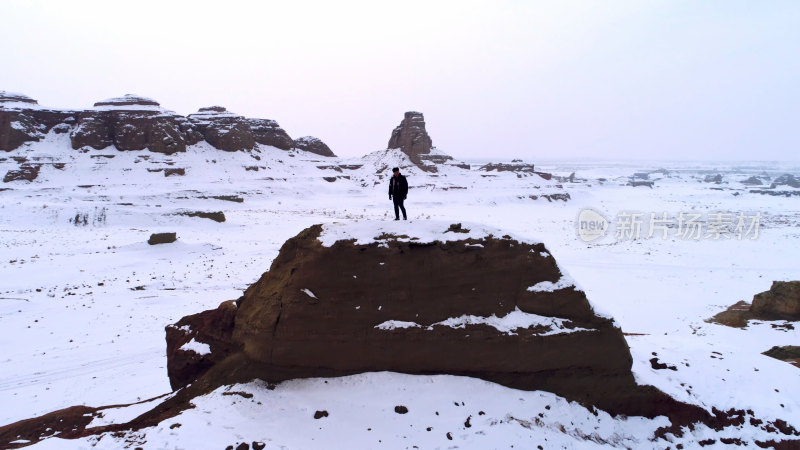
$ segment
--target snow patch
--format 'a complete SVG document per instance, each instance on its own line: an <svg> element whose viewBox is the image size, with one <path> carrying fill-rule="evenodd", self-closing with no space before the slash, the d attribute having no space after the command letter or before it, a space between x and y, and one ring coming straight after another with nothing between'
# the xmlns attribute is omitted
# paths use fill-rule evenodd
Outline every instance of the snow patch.
<svg viewBox="0 0 800 450"><path fill-rule="evenodd" d="M566 319L547 317L524 312L515 307L515 310L502 317L498 317L494 314L488 317L484 317L471 315L465 315L455 318L450 318L440 322L435 323L427 328L430 330L433 326L438 325L448 326L452 328L463 328L467 325L473 325L482 324L491 326L503 333L511 335L515 335L515 330L541 326L550 328L549 331L542 333L535 333L539 336L543 336L581 331L593 331L585 328L567 328L565 325L571 321Z"/></svg>
<svg viewBox="0 0 800 450"><path fill-rule="evenodd" d="M190 352L193 352L199 355L206 355L211 353L210 347L208 344L199 342L192 338L191 340L179 348L179 350Z"/></svg>
<svg viewBox="0 0 800 450"><path fill-rule="evenodd" d="M414 327L419 328L422 326L419 324L414 322L390 320L375 326L375 328L383 330L388 330L410 328Z"/></svg>
<svg viewBox="0 0 800 450"><path fill-rule="evenodd" d="M560 279L555 283L548 281L539 282L533 286L527 288L528 291L535 292L552 292L563 289L571 287L575 287L575 282L570 276L566 275L562 275Z"/></svg>
<svg viewBox="0 0 800 450"><path fill-rule="evenodd" d="M538 336L543 336L581 331L593 331L585 328L569 328L565 326L571 321L566 319L547 317L524 312L515 307L515 310L502 317L494 315L486 317L470 315L464 315L454 318L449 318L443 321L437 322L424 329L431 331L435 325L447 326L453 328L463 328L468 325L484 324L493 327L504 334L515 335L515 330L539 326L548 327L549 331L542 333L534 333ZM408 328L422 328L423 326L415 322L389 320L373 327L382 330L388 330Z"/></svg>

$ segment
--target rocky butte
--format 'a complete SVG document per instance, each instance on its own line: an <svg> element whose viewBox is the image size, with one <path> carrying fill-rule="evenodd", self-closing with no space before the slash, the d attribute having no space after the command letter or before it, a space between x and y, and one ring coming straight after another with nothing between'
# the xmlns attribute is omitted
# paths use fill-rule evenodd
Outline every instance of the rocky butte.
<svg viewBox="0 0 800 450"><path fill-rule="evenodd" d="M448 164L467 169L471 168L467 164L454 162L452 157L436 149L432 144L432 140L427 132L423 113L411 111L405 113L404 118L398 126L393 130L387 146L388 149L398 149L408 156L413 163L422 169L429 172L437 172L436 164Z"/></svg>

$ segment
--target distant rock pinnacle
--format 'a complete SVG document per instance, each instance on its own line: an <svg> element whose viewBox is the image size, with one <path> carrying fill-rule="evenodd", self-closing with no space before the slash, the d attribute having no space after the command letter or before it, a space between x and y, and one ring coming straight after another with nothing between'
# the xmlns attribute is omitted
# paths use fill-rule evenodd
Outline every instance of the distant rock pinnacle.
<svg viewBox="0 0 800 450"><path fill-rule="evenodd" d="M419 155L425 155L430 154L432 146L432 141L425 128L425 123L423 114L419 112L406 112L403 120L393 131L388 144L388 149L399 149L411 158L411 160L418 164Z"/></svg>

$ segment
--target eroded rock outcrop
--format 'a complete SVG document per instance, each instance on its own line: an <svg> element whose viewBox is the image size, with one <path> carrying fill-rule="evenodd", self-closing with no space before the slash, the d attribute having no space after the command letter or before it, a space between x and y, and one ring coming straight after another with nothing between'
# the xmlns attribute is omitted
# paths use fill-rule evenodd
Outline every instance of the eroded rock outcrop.
<svg viewBox="0 0 800 450"><path fill-rule="evenodd" d="M3 182L6 183L19 180L29 181L29 182L34 180L38 177L41 166L40 164L31 164L25 163L20 165L18 169L14 170L9 170L3 178Z"/></svg>
<svg viewBox="0 0 800 450"><path fill-rule="evenodd" d="M40 106L37 101L24 95L0 91L0 151L11 151L16 149L28 142L41 140L50 130L60 124L64 124L68 127L75 123L77 112L72 111L49 109Z"/></svg>
<svg viewBox="0 0 800 450"><path fill-rule="evenodd" d="M792 281L784 282L775 280L769 290L755 295L752 302L751 312L761 317L771 317L790 320L800 320L800 281Z"/></svg>
<svg viewBox="0 0 800 450"><path fill-rule="evenodd" d="M787 186L795 188L800 188L800 179L799 179L793 175L789 174L784 174L774 179L771 185L771 188L774 188L778 186Z"/></svg>
<svg viewBox="0 0 800 450"><path fill-rule="evenodd" d="M247 119L250 128L254 139L259 144L272 146L284 150L291 150L295 145L295 143L285 130L280 127L276 121L268 119Z"/></svg>
<svg viewBox="0 0 800 450"><path fill-rule="evenodd" d="M749 320L777 320L800 321L800 281L774 281L770 289L754 295L751 305L742 300L707 321L735 327L746 327Z"/></svg>
<svg viewBox="0 0 800 450"><path fill-rule="evenodd" d="M482 166L477 170L489 172L495 171L500 172L510 172L531 174L535 173L535 169L534 164L525 163L521 161L514 161L510 163L490 163Z"/></svg>
<svg viewBox="0 0 800 450"><path fill-rule="evenodd" d="M777 359L788 362L796 367L800 368L800 346L775 346L764 352L761 354Z"/></svg>
<svg viewBox="0 0 800 450"><path fill-rule="evenodd" d="M409 236L378 223L313 226L286 242L268 272L234 304L225 302L220 308L190 316L167 328L168 371L174 389L190 384L217 386L258 378L271 382L303 377L338 376L370 371L392 371L415 374L438 373L473 376L520 389L542 389L613 411L643 412L655 406L630 373L631 357L621 331L610 318L596 314L583 292L563 273L543 244L516 239L473 226L448 230L447 224L435 222ZM193 341L208 345L208 351L195 355L184 350Z"/></svg>
<svg viewBox="0 0 800 450"><path fill-rule="evenodd" d="M94 108L80 113L78 117L78 124L71 134L72 148L77 149L87 147L102 149L112 145L121 150L141 150L148 149L154 152L168 154L185 151L187 146L199 141L199 135L190 122L183 117L160 107L159 102L143 97L130 94L124 96L95 103Z"/></svg>
<svg viewBox="0 0 800 450"><path fill-rule="evenodd" d="M243 117L229 111L222 106L201 107L198 112L188 116L189 120L196 125L209 144L218 149L228 151L250 150L255 147L256 142L247 120Z"/></svg>
<svg viewBox="0 0 800 450"><path fill-rule="evenodd" d="M742 184L754 186L759 186L764 184L762 180L755 176L751 176L741 182Z"/></svg>
<svg viewBox="0 0 800 450"><path fill-rule="evenodd" d="M450 156L436 149L432 144L432 140L426 130L424 116L419 112L411 111L405 113L404 118L401 122L392 132L387 149L398 149L407 156L418 167L428 172L438 172L438 165L449 165L463 169L470 169L469 165L456 161Z"/></svg>
<svg viewBox="0 0 800 450"><path fill-rule="evenodd" d="M185 151L187 147L205 140L218 149L226 151L253 150L257 144L272 146L286 151L296 148L326 156L336 156L321 140L309 137L294 140L274 120L244 117L230 112L220 106L202 108L196 113L185 117L165 109L155 100L131 94L98 102L91 109L80 111L48 109L40 106L37 101L23 95L0 91L0 150L9 151L14 150L27 142L40 140L52 130L57 133L70 133L71 144L74 149L102 149L113 146L120 150L148 150L159 153L170 154Z"/></svg>
<svg viewBox="0 0 800 450"><path fill-rule="evenodd" d="M404 118L398 126L392 132L387 148L392 149L400 149L413 160L421 155L425 155L430 154L432 146L432 140L426 131L423 113L411 111L405 113Z"/></svg>
<svg viewBox="0 0 800 450"><path fill-rule="evenodd" d="M322 140L312 136L306 136L298 138L293 142L296 149L313 153L321 156L332 157L336 156Z"/></svg>
<svg viewBox="0 0 800 450"><path fill-rule="evenodd" d="M552 174L543 172L536 171L533 163L526 163L521 160L514 160L510 163L487 163L476 170L487 172L510 172L516 174L518 178L536 175L546 180L552 180Z"/></svg>

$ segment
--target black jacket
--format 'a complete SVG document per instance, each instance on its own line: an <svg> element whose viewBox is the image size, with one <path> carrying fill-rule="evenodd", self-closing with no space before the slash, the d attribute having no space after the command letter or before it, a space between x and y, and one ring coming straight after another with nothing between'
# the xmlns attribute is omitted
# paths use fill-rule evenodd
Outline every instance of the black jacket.
<svg viewBox="0 0 800 450"><path fill-rule="evenodd" d="M406 199L408 191L408 186L407 182L406 177L402 175L398 175L397 177L393 176L390 178L389 187L389 195L393 196L398 200L402 199Z"/></svg>

